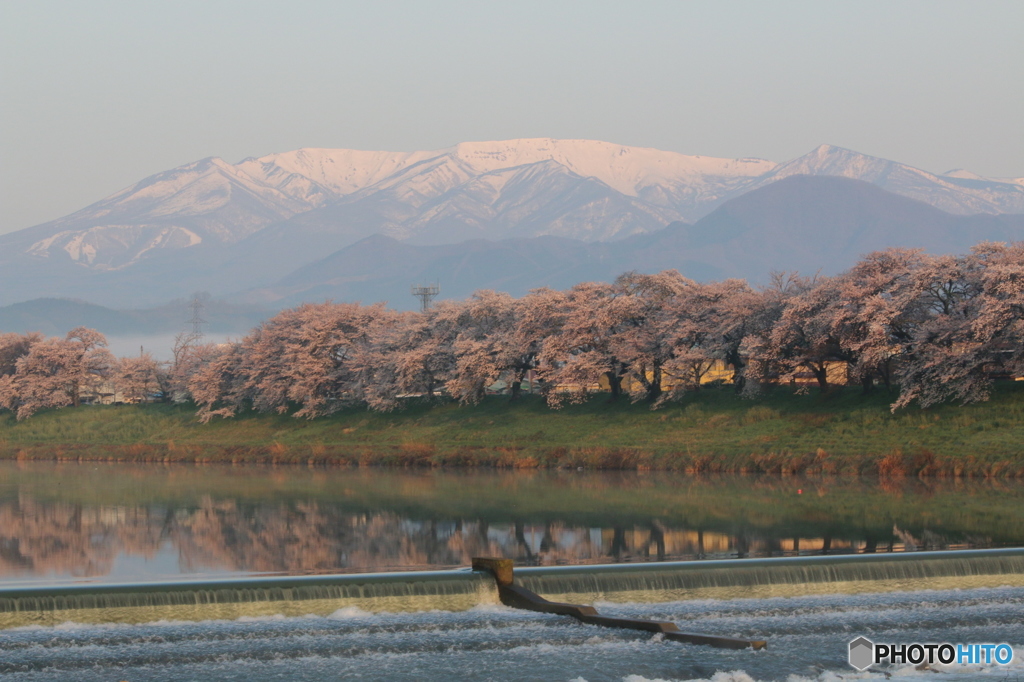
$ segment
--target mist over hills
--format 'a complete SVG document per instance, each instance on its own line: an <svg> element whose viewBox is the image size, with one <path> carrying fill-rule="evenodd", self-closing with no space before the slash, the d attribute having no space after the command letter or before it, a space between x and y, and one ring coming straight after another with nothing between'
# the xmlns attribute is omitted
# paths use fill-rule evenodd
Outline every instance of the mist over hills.
<svg viewBox="0 0 1024 682"><path fill-rule="evenodd" d="M0 236L0 306L42 298L77 298L111 308L152 309L201 289L230 303L270 310L308 300L387 300L397 309L415 306L408 287L415 282L440 281L444 297L461 298L482 287L520 294L538 286L566 287L583 280L608 280L627 270L654 271L672 267L697 280L738 276L762 282L771 270L839 272L868 251L891 246L919 247L932 252L961 252L983 239L1010 241L1024 238L1024 179L987 179L962 170L940 175L828 145L783 164L757 159L716 159L593 141L536 139L460 144L445 150L403 153L305 149L232 163L210 158L160 173L62 219ZM82 316L52 303L38 306L41 326ZM29 307L0 310L0 327L33 317ZM137 315L106 323L129 329Z"/></svg>
<svg viewBox="0 0 1024 682"><path fill-rule="evenodd" d="M794 175L730 200L694 225L674 224L661 231L638 239L636 264L646 261L655 267L670 267L674 254L684 254L714 271L693 275L702 279L737 277L763 282L771 270L799 271L807 275L819 270L824 274L835 274L852 266L858 258L873 251L891 247L921 248L930 253L964 253L980 241L1016 241L1024 239L1024 214L986 215L953 215L921 201L894 194L866 182L840 177Z"/></svg>
<svg viewBox="0 0 1024 682"><path fill-rule="evenodd" d="M20 333L38 332L51 336L62 336L75 327L83 326L99 330L109 336L172 336L183 331L189 331L191 313L188 300L175 300L154 308L135 310L117 310L74 299L41 298L0 307L0 331ZM262 306L250 306L212 300L204 302L202 330L212 335L233 334L253 327L273 311Z"/></svg>
<svg viewBox="0 0 1024 682"><path fill-rule="evenodd" d="M982 240L1013 241L1024 239L1024 215L952 215L920 201L896 195L865 182L839 177L791 176L731 200L692 225L677 221L658 231L613 242L586 242L555 237L493 241L475 240L444 246L418 246L381 236L372 236L293 272L273 286L231 298L248 302L273 301L276 306L288 306L313 299L385 301L403 310L415 307L409 292L410 282L440 281L447 297L463 298L477 289L488 288L520 295L535 287L565 288L583 280L610 280L629 269L650 272L673 268L698 281L738 277L764 283L772 270L792 270L833 275L853 265L862 254L890 247L924 248L934 253L961 253Z"/></svg>

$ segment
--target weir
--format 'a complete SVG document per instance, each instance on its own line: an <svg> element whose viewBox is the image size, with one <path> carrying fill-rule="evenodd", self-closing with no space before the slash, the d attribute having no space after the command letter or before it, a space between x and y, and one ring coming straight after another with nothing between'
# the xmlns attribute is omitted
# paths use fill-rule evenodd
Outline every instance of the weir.
<svg viewBox="0 0 1024 682"><path fill-rule="evenodd" d="M0 629L28 625L51 625L69 621L91 623L117 622L140 623L162 620L232 620L240 617L326 615L349 606L372 612L389 611L465 610L482 603L498 603L496 588L488 576L464 570L238 578L209 580L119 584L73 584L56 586L0 589Z"/></svg>
<svg viewBox="0 0 1024 682"><path fill-rule="evenodd" d="M704 599L766 598L829 593L867 593L981 587L1024 586L1024 548L940 551L717 560L583 566L533 567L516 569L516 580L525 588L551 599L582 602L647 602Z"/></svg>
<svg viewBox="0 0 1024 682"><path fill-rule="evenodd" d="M331 575L283 576L126 584L80 584L0 588L0 629L26 625L52 625L70 621L88 623L113 622L140 623L164 620L230 620L245 616L283 616L327 615L349 606L369 611L465 610L479 604L499 604L498 588L489 572L462 570ZM551 601L590 603L597 601L654 602L709 598L722 599L804 595L815 593L849 593L1008 586L1024 586L1024 548L751 559L709 560L682 562L516 568L515 575L518 585Z"/></svg>

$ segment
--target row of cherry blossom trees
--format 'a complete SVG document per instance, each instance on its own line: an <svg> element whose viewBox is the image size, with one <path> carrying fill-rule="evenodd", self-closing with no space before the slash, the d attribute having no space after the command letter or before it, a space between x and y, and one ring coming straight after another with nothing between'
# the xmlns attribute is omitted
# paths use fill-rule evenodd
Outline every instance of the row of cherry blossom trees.
<svg viewBox="0 0 1024 682"><path fill-rule="evenodd" d="M77 406L85 399L91 399L105 392L130 402L140 402L162 392L166 387L166 373L150 355L117 359L107 349L105 336L93 330L78 326L63 338L45 338L39 333L24 334L0 333L0 407L14 412L19 420L29 416L41 409Z"/></svg>
<svg viewBox="0 0 1024 682"><path fill-rule="evenodd" d="M994 376L1024 373L1024 244L984 244L961 256L931 256L916 250L893 249L868 255L849 271L834 277L774 276L769 286L756 288L739 279L699 284L672 270L650 275L629 272L612 283L583 283L565 291L538 289L521 298L482 290L465 301L442 301L424 313L401 313L379 304L331 303L307 304L276 314L237 343L201 345L183 336L175 346L173 362L160 366L147 356L115 360L106 350L101 334L77 328L64 339L44 339L38 335L0 335L0 405L23 418L41 408L76 405L89 382L114 381L125 400L136 401L155 394L196 402L202 421L248 409L313 418L359 403L375 410L392 410L411 396L446 397L475 404L500 380L514 400L527 379L536 384L552 407L584 400L600 386L614 399L645 400L656 406L699 388L716 368L728 367L735 389L753 398L767 386L812 381L827 391L838 366L846 382L900 389L893 409L916 403L924 407L948 400L969 402L987 399Z"/></svg>

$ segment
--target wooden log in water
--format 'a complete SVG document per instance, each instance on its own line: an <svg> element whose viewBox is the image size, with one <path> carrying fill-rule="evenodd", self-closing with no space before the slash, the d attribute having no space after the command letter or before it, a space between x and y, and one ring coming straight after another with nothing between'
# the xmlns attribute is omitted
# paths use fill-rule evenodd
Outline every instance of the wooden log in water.
<svg viewBox="0 0 1024 682"><path fill-rule="evenodd" d="M593 606L552 602L523 587L514 584L513 563L511 559L493 558L473 558L472 563L473 570L489 572L495 578L502 603L513 608L573 617L582 623L604 627L630 629L663 634L665 639L720 648L739 649L751 648L757 650L767 648L766 640L747 640L722 636L683 632L672 622L601 616Z"/></svg>

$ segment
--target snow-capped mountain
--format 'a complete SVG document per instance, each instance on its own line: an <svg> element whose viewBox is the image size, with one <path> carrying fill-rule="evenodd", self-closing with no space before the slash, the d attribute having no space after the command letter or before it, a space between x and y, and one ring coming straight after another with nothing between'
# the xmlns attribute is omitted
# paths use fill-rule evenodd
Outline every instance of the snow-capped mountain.
<svg viewBox="0 0 1024 682"><path fill-rule="evenodd" d="M610 281L627 270L650 272L673 268L698 281L739 277L764 284L773 269L832 275L850 267L864 254L890 247L923 248L933 253L962 253L981 240L1012 241L1024 238L1024 214L954 216L925 203L889 192L863 181L839 177L795 175L731 199L694 224L676 223L658 231L611 242L585 242L550 236L523 239L481 240L422 246L376 234L298 268L270 286L239 293L235 301L285 307L323 299L375 301L385 299L394 307L414 308L418 303L409 294L409 283L442 281L443 295L460 300L478 289L494 289L520 296L537 287L567 288L581 281Z"/></svg>
<svg viewBox="0 0 1024 682"><path fill-rule="evenodd" d="M422 243L438 243L472 237L499 238L551 235L587 240L612 240L657 229L673 221L693 222L730 198L785 177L798 174L838 176L863 180L954 214L1024 212L1024 179L992 180L961 170L939 175L826 144L783 165L759 159L720 159L583 140L544 139L464 143L437 151L389 152L325 149L304 149L248 159L233 165L215 157L157 174L67 217L0 238L0 258L18 253L38 259L66 260L98 270L120 269L163 251L237 242L273 226L255 245L285 241L301 251L341 247L375 233ZM313 233L321 236L304 249L293 242Z"/></svg>
<svg viewBox="0 0 1024 682"><path fill-rule="evenodd" d="M745 188L745 192L769 184L782 178L795 175L832 176L856 179L871 183L893 193L920 200L946 212L958 215L1016 213L1024 213L1024 185L1015 180L989 179L961 169L938 175L902 164L829 145L822 145L808 154L778 166Z"/></svg>
<svg viewBox="0 0 1024 682"><path fill-rule="evenodd" d="M94 269L121 269L162 250L189 248L204 244L232 244L273 224L321 208L343 245L373 232L434 243L456 235L513 236L523 226L524 235L554 234L590 240L619 238L660 227L674 220L692 220L750 180L775 168L769 161L718 159L592 141L532 139L497 142L462 143L447 149L406 153L324 149L305 149L243 160L235 166L215 157L157 174L69 216L0 239L0 248L9 256L12 249L37 258L69 260Z"/></svg>
<svg viewBox="0 0 1024 682"><path fill-rule="evenodd" d="M583 140L543 139L464 143L436 151L386 152L309 148L243 160L235 165L213 157L157 174L66 217L0 237L0 305L42 296L88 296L111 304L150 305L200 288L219 294L269 286L291 272L375 234L415 245L449 244L469 239L499 240L553 237L595 243L619 241L657 232L668 225L695 223L729 201L793 175L835 176L863 181L956 215L1024 213L1024 178L990 179L959 169L940 175L826 144L799 158L781 164L759 159L721 159Z"/></svg>

